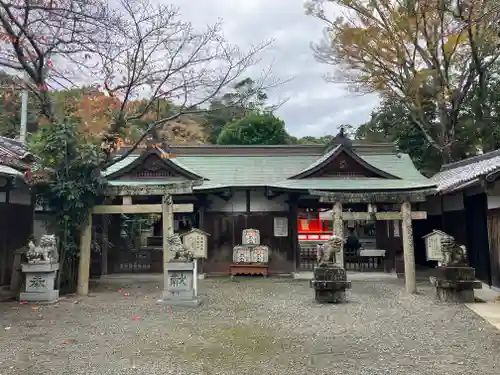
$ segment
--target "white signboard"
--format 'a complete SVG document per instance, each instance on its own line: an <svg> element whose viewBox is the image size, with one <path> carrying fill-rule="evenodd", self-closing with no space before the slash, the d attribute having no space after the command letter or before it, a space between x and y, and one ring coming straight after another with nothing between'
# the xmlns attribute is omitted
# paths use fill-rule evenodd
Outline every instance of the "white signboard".
<svg viewBox="0 0 500 375"><path fill-rule="evenodd" d="M208 234L200 230L196 229L192 229L192 230L182 235L183 242L185 246L193 252L194 258L207 258L207 238Z"/></svg>
<svg viewBox="0 0 500 375"><path fill-rule="evenodd" d="M288 218L286 217L275 217L274 220L274 236L277 237L287 237L288 235Z"/></svg>
<svg viewBox="0 0 500 375"><path fill-rule="evenodd" d="M441 238L446 234L443 232L435 230L429 234L424 237L425 241L426 249L427 260L430 260L442 262L444 259L441 249Z"/></svg>
<svg viewBox="0 0 500 375"><path fill-rule="evenodd" d="M393 223L394 233L394 237L400 237L400 221L398 220L394 220Z"/></svg>

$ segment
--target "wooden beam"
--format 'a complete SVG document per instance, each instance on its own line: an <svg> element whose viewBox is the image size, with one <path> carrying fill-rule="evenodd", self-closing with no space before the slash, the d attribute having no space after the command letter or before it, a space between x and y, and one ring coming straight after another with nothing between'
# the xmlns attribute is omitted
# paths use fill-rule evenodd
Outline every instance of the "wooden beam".
<svg viewBox="0 0 500 375"><path fill-rule="evenodd" d="M137 204L135 205L101 205L95 206L92 213L95 214L135 214L158 213L162 213L162 204ZM178 213L186 213L194 211L193 204L173 204L173 212Z"/></svg>
<svg viewBox="0 0 500 375"><path fill-rule="evenodd" d="M193 194L193 187L202 185L203 181L201 180L188 180L190 181L174 182L167 184L141 184L136 186L124 185L117 185L109 184L106 188L106 195L111 196L145 196L171 194L179 195L186 194Z"/></svg>
<svg viewBox="0 0 500 375"><path fill-rule="evenodd" d="M342 212L342 220L354 220L352 221L361 220L402 220L402 216L401 212L379 212L375 213L363 212ZM412 220L423 220L427 218L427 214L426 211L415 211L411 212L411 216Z"/></svg>
<svg viewBox="0 0 500 375"><path fill-rule="evenodd" d="M343 202L344 204L351 203L401 203L405 201L416 202L426 202L426 196L435 194L436 190L435 188L424 188L420 190L410 191L388 191L366 192L340 192L309 190L310 195L320 197L320 202L329 203L334 203L337 201Z"/></svg>

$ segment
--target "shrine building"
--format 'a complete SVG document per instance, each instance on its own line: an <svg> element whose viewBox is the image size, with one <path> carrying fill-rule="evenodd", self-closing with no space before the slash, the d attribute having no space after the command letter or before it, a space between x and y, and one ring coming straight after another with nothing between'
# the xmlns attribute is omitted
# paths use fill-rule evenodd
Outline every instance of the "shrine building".
<svg viewBox="0 0 500 375"><path fill-rule="evenodd" d="M251 228L260 230L261 244L269 246L269 274L283 274L311 270L316 261L316 244L327 240L332 233L344 236L353 230L363 245L362 251L356 254L343 253L345 269L364 271L372 270L393 271L405 245L425 264L425 251L421 237L434 229L426 227L426 196L435 193L436 183L420 174L407 154L398 152L392 144L369 144L353 141L340 134L327 145L233 146L205 145L177 145L140 149L109 167L104 173L109 185L103 205L94 209L94 230L91 235L105 234L109 243L100 253L92 253L91 272L95 275L122 272L162 272L162 234L170 224L173 231L182 233L197 228L207 233L207 257L200 265L203 274L228 275L232 259L233 247L241 244L241 230ZM170 190L173 201L173 223L162 223L162 197L166 187L175 185L192 187ZM135 213L140 216L132 229Z"/></svg>

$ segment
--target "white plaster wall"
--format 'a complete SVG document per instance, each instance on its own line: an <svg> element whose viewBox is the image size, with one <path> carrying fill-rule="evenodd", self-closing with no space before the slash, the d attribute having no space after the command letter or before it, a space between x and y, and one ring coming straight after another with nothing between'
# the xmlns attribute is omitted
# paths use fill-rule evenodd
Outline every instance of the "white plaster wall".
<svg viewBox="0 0 500 375"><path fill-rule="evenodd" d="M427 213L427 215L441 215L442 211L441 206L441 201L442 197L439 195L432 195L426 197L426 201L424 205L424 209Z"/></svg>
<svg viewBox="0 0 500 375"><path fill-rule="evenodd" d="M462 193L458 193L458 194L451 195L447 195L443 196L443 208L445 212L464 210L463 197Z"/></svg>
<svg viewBox="0 0 500 375"><path fill-rule="evenodd" d="M17 188L15 188L9 192L9 203L13 204L30 205L31 205L31 194L28 188L24 186Z"/></svg>
<svg viewBox="0 0 500 375"><path fill-rule="evenodd" d="M500 208L500 195L488 195L487 198L488 209L493 209Z"/></svg>
<svg viewBox="0 0 500 375"><path fill-rule="evenodd" d="M250 212L268 212L272 211L287 212L289 209L289 205L285 202L289 195L284 194L269 201L264 195L264 189L254 189L250 191ZM206 211L213 212L246 212L246 193L244 190L238 191L237 189L229 201L226 201L214 195L209 195L208 199L212 201L212 206Z"/></svg>
<svg viewBox="0 0 500 375"><path fill-rule="evenodd" d="M212 212L246 212L246 196L245 191L235 191L231 199L227 202L224 200L214 195L209 195L208 199L212 201L211 207L206 210Z"/></svg>
<svg viewBox="0 0 500 375"><path fill-rule="evenodd" d="M266 198L264 194L264 189L255 189L250 192L250 208L251 212L265 212L276 211L285 212L289 210L289 205L285 202L289 196L286 194L281 195L271 200Z"/></svg>

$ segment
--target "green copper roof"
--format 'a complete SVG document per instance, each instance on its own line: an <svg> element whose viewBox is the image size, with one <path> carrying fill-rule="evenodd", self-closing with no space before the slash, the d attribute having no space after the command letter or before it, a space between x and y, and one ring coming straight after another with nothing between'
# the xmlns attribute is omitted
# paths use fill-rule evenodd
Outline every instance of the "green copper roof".
<svg viewBox="0 0 500 375"><path fill-rule="evenodd" d="M357 154L368 164L398 178L341 178L288 179L309 167L319 159L323 159L321 155L247 155L179 155L174 159L169 159L175 164L207 179L202 186L197 186L194 190L202 190L229 187L253 187L264 186L280 188L305 190L314 189L341 190L367 190L408 189L424 188L435 186L434 182L421 175L413 164L409 156L405 154L384 153L379 154L371 153L365 155ZM130 156L108 168L104 173L105 176L116 172L135 160L138 156ZM119 184L135 183L123 181Z"/></svg>

